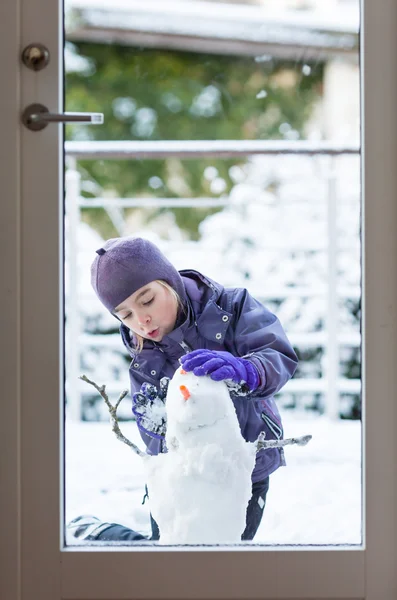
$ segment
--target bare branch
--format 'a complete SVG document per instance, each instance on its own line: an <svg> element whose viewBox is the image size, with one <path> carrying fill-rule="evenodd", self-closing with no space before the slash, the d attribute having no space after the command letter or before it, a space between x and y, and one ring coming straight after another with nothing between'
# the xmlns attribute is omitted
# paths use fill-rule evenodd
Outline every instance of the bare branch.
<svg viewBox="0 0 397 600"><path fill-rule="evenodd" d="M278 448L283 447L289 445L293 445L304 446L312 439L312 435L307 435L295 438L296 437L278 440L264 440L264 433L262 432L259 437L257 441L257 451L261 450L262 448L266 449L271 448Z"/></svg>
<svg viewBox="0 0 397 600"><path fill-rule="evenodd" d="M78 378L93 386L98 392L104 400L108 408L110 415L111 419L112 429L116 436L118 440L126 444L137 454L142 457L147 458L147 454L141 451L136 445L123 435L119 427L117 415L117 409L120 403L127 394L129 390L124 390L120 395L114 407L110 402L107 394L105 385L99 386L93 381L87 378L86 375L83 375Z"/></svg>

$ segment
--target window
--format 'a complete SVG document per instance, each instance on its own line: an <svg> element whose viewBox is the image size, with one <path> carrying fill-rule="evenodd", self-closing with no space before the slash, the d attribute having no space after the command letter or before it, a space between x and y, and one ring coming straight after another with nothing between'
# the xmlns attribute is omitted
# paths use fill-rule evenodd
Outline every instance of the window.
<svg viewBox="0 0 397 600"><path fill-rule="evenodd" d="M89 266L104 239L137 234L155 241L177 269L193 268L228 287L245 287L279 318L300 359L297 372L277 397L287 437L310 433L314 439L306 449L286 448L287 468L272 474L264 517L254 543L303 545L362 544L361 478L360 243L360 207L358 2L354 19L341 9L338 34L328 22L328 11L284 11L283 15L241 3L228 9L228 20L224 21L224 4L213 2L207 15L195 1L163 7L151 4L124 9L67 2L66 107L75 111L80 105L104 107L105 123L99 127L70 125L66 131L66 476L66 521L88 512L106 522L120 523L146 536L151 534L149 513L153 498L146 499L143 462L114 441L108 425L108 409L96 389L78 380L82 371L92 380L106 384L112 403L129 384L128 367L131 358L121 342L118 323L99 302L89 283ZM129 397L118 408L123 428L139 447L145 447L134 424ZM194 13L198 19L193 26L186 18ZM294 489L299 485L302 493L295 499ZM198 38L207 40L200 48ZM349 93L340 95L342 85Z"/></svg>

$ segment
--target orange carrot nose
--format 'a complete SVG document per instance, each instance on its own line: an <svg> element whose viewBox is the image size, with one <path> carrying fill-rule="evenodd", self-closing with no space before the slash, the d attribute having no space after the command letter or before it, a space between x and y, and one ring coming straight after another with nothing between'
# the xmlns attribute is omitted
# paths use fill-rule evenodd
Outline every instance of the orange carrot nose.
<svg viewBox="0 0 397 600"><path fill-rule="evenodd" d="M180 374L186 374L187 373L182 367L180 370Z"/></svg>
<svg viewBox="0 0 397 600"><path fill-rule="evenodd" d="M185 385L181 385L180 388L181 393L185 401L187 401L191 395L189 390L188 389Z"/></svg>

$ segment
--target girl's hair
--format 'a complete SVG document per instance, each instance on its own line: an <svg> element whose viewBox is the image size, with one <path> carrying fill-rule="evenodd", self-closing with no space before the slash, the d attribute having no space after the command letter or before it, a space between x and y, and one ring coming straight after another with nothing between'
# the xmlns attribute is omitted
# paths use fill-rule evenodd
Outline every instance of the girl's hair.
<svg viewBox="0 0 397 600"><path fill-rule="evenodd" d="M182 300L177 292L166 282L162 280L155 280L155 282L161 285L169 291L174 297L177 303L177 306L180 311L184 313L186 312L185 307ZM136 352L139 353L141 352L145 338L141 337L138 333L133 332L133 335L136 341L135 348Z"/></svg>

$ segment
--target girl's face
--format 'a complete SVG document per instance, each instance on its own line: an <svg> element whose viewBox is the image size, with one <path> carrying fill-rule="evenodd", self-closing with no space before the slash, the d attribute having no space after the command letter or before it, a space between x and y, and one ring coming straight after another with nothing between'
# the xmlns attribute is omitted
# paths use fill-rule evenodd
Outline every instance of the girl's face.
<svg viewBox="0 0 397 600"><path fill-rule="evenodd" d="M174 328L177 316L177 301L175 297L166 287L155 281L154 281L140 288L120 304L116 308L114 312L117 316L130 330L144 338L160 342L163 336L171 332Z"/></svg>

